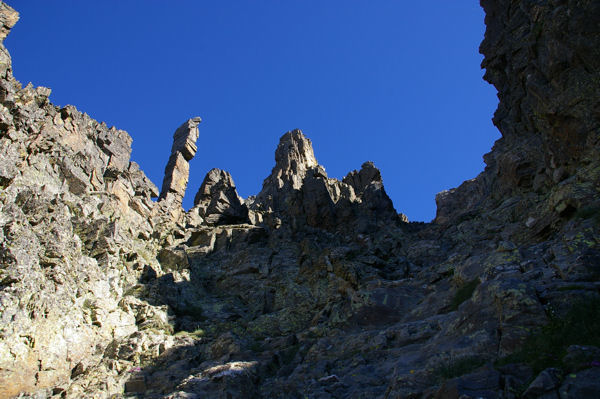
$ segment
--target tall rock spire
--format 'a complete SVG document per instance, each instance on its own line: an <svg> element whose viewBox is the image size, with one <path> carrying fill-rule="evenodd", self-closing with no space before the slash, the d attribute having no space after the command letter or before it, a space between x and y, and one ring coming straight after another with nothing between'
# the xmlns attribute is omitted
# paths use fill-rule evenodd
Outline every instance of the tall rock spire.
<svg viewBox="0 0 600 399"><path fill-rule="evenodd" d="M311 140L305 137L301 130L297 129L288 132L281 137L280 141L275 153L276 164L272 172L271 177L280 189L288 183L294 189L299 189L302 185L302 180L305 176L308 169L319 165L314 155Z"/></svg>
<svg viewBox="0 0 600 399"><path fill-rule="evenodd" d="M272 170L271 175L264 180L262 190L257 196L257 201L261 202L270 207L278 208L278 204L286 197L294 191L302 188L303 181L307 173L310 169L319 166L314 154L311 140L305 137L301 130L295 129L284 134L281 138L275 153L275 159L276 163Z"/></svg>
<svg viewBox="0 0 600 399"><path fill-rule="evenodd" d="M173 143L170 157L165 169L165 174L159 199L159 201L167 200L174 204L176 203L181 206L189 178L189 162L194 156L197 150L196 142L199 137L199 131L197 127L201 120L200 116L188 120L175 131L173 138Z"/></svg>

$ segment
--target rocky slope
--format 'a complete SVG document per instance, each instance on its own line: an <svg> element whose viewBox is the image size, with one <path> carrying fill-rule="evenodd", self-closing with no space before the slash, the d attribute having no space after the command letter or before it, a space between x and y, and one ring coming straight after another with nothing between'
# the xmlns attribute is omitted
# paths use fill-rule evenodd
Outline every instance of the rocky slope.
<svg viewBox="0 0 600 399"><path fill-rule="evenodd" d="M230 173L215 169L208 173L188 213L180 207L188 181L189 161L196 152L199 118L191 118L176 130L161 193L130 158L132 140L126 132L100 124L71 106L60 108L48 103L49 89L20 85L12 76L9 53L0 46L0 383L0 397L278 398L517 398L591 398L600 396L600 342L597 332L600 322L600 201L600 165L598 145L600 130L600 6L595 1L525 1L483 0L487 29L481 48L487 80L498 88L500 104L493 121L503 134L485 159L487 166L478 177L437 196L438 212L433 224L409 223L395 211L376 167L368 161L341 181L329 178L314 156L311 142L299 129L284 134L276 150L274 167L257 196L241 200ZM0 40L19 19L15 10L0 2Z"/></svg>

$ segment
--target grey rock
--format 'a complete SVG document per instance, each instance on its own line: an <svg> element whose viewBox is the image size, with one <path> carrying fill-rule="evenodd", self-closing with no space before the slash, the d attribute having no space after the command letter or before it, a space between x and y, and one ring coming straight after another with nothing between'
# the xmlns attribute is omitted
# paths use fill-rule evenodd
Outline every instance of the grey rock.
<svg viewBox="0 0 600 399"><path fill-rule="evenodd" d="M355 171L351 172L346 176L344 177L343 182L350 185L354 190L355 194L359 196L362 195L369 185L374 184L382 184L382 180L380 172L371 161L369 161L364 163L361 167L360 171Z"/></svg>
<svg viewBox="0 0 600 399"><path fill-rule="evenodd" d="M270 228L277 228L274 220L283 220L288 228L301 229L305 226L333 230L345 228L360 231L374 230L381 223L396 223L399 219L391 201L385 192L379 170L370 162L364 163L360 171L351 172L343 181L328 178L325 168L315 159L311 141L298 129L283 135L276 151L276 164L270 176L264 181L262 190L249 205L252 217L271 221Z"/></svg>
<svg viewBox="0 0 600 399"><path fill-rule="evenodd" d="M494 361L518 351L529 335L548 323L547 313L558 319L583 300L598 301L599 238L597 184L600 179L598 132L598 5L594 2L510 2L506 0L483 0L487 30L482 48L487 79L499 89L500 104L494 120L503 136L485 158L487 167L478 177L437 196L438 211L435 223L401 223L384 189L381 174L370 161L340 181L330 178L315 158L311 142L298 130L284 134L277 149L275 166L258 196L241 201L229 173L211 170L197 197L195 211L184 215L181 204L198 135L196 118L176 130L161 203L150 201L159 191L130 158L132 140L126 132L98 123L72 106L57 108L48 101L49 89L19 84L12 75L8 51L0 49L0 397L121 397L124 392L153 399L168 397L461 397L513 397L534 374L527 364L479 368L482 361ZM570 345L563 361L569 375L548 368L528 387L528 397L598 397L597 348ZM1 34L14 24L15 13L0 2ZM440 364L446 366L449 381L440 381Z"/></svg>
<svg viewBox="0 0 600 399"><path fill-rule="evenodd" d="M199 136L199 131L197 127L201 120L198 116L188 120L179 127L175 132L173 138L173 143L169 160L165 169L165 174L159 199L159 201L167 199L174 204L174 207L180 207L184 197L189 177L189 162L193 157L197 151L196 142Z"/></svg>
<svg viewBox="0 0 600 399"><path fill-rule="evenodd" d="M452 397L461 398L480 398L493 399L502 397L500 392L501 384L500 373L495 370L491 367L487 367L480 370L451 380L444 383L440 390L436 393L435 398L448 398Z"/></svg>
<svg viewBox="0 0 600 399"><path fill-rule="evenodd" d="M286 199L302 187L302 183L308 170L318 165L317 161L314 155L311 141L298 129L286 133L281 137L275 153L275 165L272 170L271 175L264 180L262 189L255 201L255 205L259 205L267 211L280 210L285 204Z"/></svg>
<svg viewBox="0 0 600 399"><path fill-rule="evenodd" d="M207 174L201 186L194 199L194 206L189 213L197 213L208 225L234 224L249 223L248 210L239 196L232 178L228 172L218 169L211 169Z"/></svg>
<svg viewBox="0 0 600 399"><path fill-rule="evenodd" d="M127 132L112 127L111 129L101 131L101 134L97 137L97 141L100 147L109 157L108 164L104 176L111 178L115 178L120 174L124 172L128 169L131 152L131 147L132 139Z"/></svg>
<svg viewBox="0 0 600 399"><path fill-rule="evenodd" d="M180 152L188 162L193 158L197 150L196 142L199 137L199 132L197 128L198 124L202 121L200 117L195 117L190 119L180 126L175 132L173 138L173 143L171 153Z"/></svg>
<svg viewBox="0 0 600 399"><path fill-rule="evenodd" d="M124 389L125 393L135 393L137 394L146 392L146 383L144 375L133 375L129 380L125 382Z"/></svg>

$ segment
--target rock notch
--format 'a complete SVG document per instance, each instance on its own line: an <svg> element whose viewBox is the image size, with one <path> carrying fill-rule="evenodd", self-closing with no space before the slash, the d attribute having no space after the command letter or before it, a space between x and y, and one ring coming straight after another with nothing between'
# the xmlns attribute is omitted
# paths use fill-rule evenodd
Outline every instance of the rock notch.
<svg viewBox="0 0 600 399"><path fill-rule="evenodd" d="M201 117L195 117L188 120L179 127L175 132L173 136L173 143L170 157L165 169L165 174L159 199L159 201L167 200L171 204L181 206L189 178L189 162L194 156L197 150L196 142L199 137L199 131L197 127L201 121Z"/></svg>

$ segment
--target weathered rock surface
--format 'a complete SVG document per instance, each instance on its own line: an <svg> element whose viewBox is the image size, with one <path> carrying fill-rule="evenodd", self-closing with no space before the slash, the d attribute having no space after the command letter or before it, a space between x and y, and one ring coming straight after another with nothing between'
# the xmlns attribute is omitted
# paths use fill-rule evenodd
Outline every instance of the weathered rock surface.
<svg viewBox="0 0 600 399"><path fill-rule="evenodd" d="M279 227L281 221L294 230L300 229L304 226L322 228L332 231L337 230L353 230L361 232L374 231L380 224L395 223L399 219L391 201L385 192L379 170L370 162L364 163L360 172L354 171L342 181L328 177L324 167L319 165L314 155L311 141L298 129L282 135L275 156L276 163L270 176L264 181L262 190L249 206L257 221L264 220L272 227Z"/></svg>
<svg viewBox="0 0 600 399"><path fill-rule="evenodd" d="M122 299L126 289L137 281L137 276L144 264L158 265L153 254L157 245L150 237L154 234L151 219L154 207L151 197L159 194L157 189L134 162L130 162L131 138L126 132L98 123L70 106L59 108L49 103L50 89L29 85L23 88L12 76L9 55L2 46L2 78L0 82L0 149L0 294L0 397L11 397L21 392L60 389L101 362L103 348L113 340L125 337L138 330L135 311L124 309ZM0 3L0 19L2 35L6 34L18 15L4 3Z"/></svg>
<svg viewBox="0 0 600 399"><path fill-rule="evenodd" d="M175 132L173 138L173 143L170 156L165 170L165 174L159 199L159 201L165 200L176 207L181 206L186 189L189 177L189 162L194 156L197 150L196 142L199 137L199 131L197 127L201 120L198 116L190 119L181 125Z"/></svg>
<svg viewBox="0 0 600 399"><path fill-rule="evenodd" d="M277 148L274 169L258 195L242 202L227 171L210 170L188 214L180 208L188 178L188 162L195 154L199 119L193 118L177 129L159 203L151 201L159 192L131 159L131 139L127 133L95 121L70 106L58 109L49 102L50 89L22 86L13 79L8 51L0 46L0 366L0 397L271 398L459 398L574 397L599 397L598 365L597 333L565 343L564 353L540 353L554 362L540 367L521 359L503 366L495 362L519 353L532 333L556 330L561 321L575 322L571 308L591 312L600 301L600 204L596 198L600 183L598 88L598 2L589 1L533 1L483 0L487 29L482 48L487 79L499 89L500 104L494 120L503 136L486 157L487 168L476 178L437 196L438 211L435 223L402 223L383 187L381 174L370 161L340 181L329 178L314 156L311 142L298 130L284 134ZM0 37L4 37L19 17L11 8L0 2Z"/></svg>
<svg viewBox="0 0 600 399"><path fill-rule="evenodd" d="M228 172L218 169L211 169L207 174L201 186L194 199L194 206L190 213L197 213L208 225L231 224L239 224L249 222L248 217L248 210L243 201L239 196L232 178Z"/></svg>
<svg viewBox="0 0 600 399"><path fill-rule="evenodd" d="M532 214L526 216L525 209L518 210L525 218L532 217L532 231L542 236L550 230L556 231L561 222L557 222L558 216L567 216L596 201L596 188L599 176L598 163L600 88L598 73L600 69L600 28L597 22L600 18L600 5L593 1L527 1L514 5L508 0L482 0L481 4L486 13L486 34L479 51L485 56L482 66L486 69L484 79L496 87L500 101L493 120L503 137L496 142L491 153L485 155L486 169L479 177L437 197L439 223L456 222L457 218L466 217L470 212L497 207L498 203L509 198L518 198Z"/></svg>
<svg viewBox="0 0 600 399"><path fill-rule="evenodd" d="M19 18L18 13L13 9L4 3L0 3L0 41L4 40L10 31L11 28L15 25Z"/></svg>

